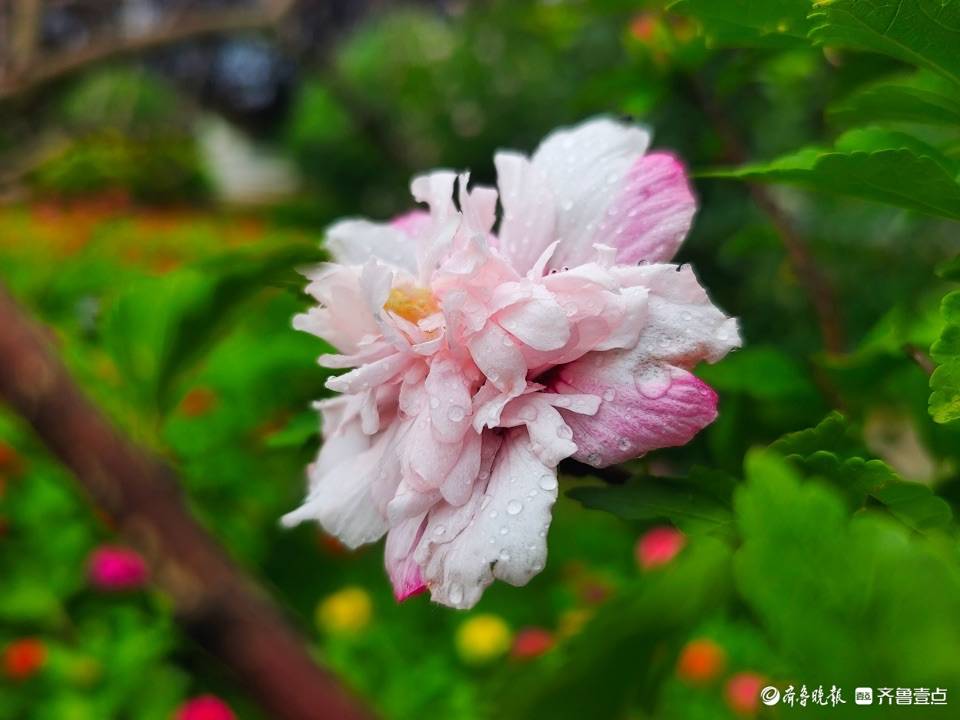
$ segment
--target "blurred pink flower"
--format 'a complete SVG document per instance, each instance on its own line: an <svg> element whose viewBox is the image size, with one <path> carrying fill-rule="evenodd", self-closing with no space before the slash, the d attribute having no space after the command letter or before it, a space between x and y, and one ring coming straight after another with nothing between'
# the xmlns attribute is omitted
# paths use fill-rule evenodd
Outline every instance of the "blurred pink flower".
<svg viewBox="0 0 960 720"><path fill-rule="evenodd" d="M667 564L680 552L685 544L686 539L684 534L675 528L667 526L653 528L646 532L637 542L635 549L637 561L644 570Z"/></svg>
<svg viewBox="0 0 960 720"><path fill-rule="evenodd" d="M766 678L754 672L740 672L730 677L725 686L725 696L730 707L738 713L745 715L752 715L758 710L761 690L766 684Z"/></svg>
<svg viewBox="0 0 960 720"><path fill-rule="evenodd" d="M311 518L352 548L387 535L385 562L399 600L428 588L435 602L469 609L495 577L520 586L544 568L551 509L557 495L556 464L569 456L598 468L641 455L653 449L684 444L716 417L717 395L689 371L700 360L715 362L740 343L736 322L713 306L689 267L668 264L689 229L696 205L681 162L668 153L646 154L650 134L643 128L601 117L551 134L530 158L511 151L495 155L499 189L468 186L469 175L440 170L412 180L413 198L430 206L383 225L357 218L337 222L327 232L327 246L335 261L312 270L307 290L319 303L293 321L295 327L326 339L343 353L319 358L325 368L355 368L326 382L341 396L319 402L325 443L310 468L306 503L283 519L289 526ZM498 197L503 210L496 233Z"/></svg>
<svg viewBox="0 0 960 720"><path fill-rule="evenodd" d="M134 551L125 547L104 545L94 550L89 557L88 566L88 574L91 584L100 590L113 591L120 591L140 588L147 582L149 573L145 562L141 555Z"/></svg>
<svg viewBox="0 0 960 720"><path fill-rule="evenodd" d="M189 700L179 707L175 716L175 720L236 720L236 716L231 709L224 701L213 695L203 695Z"/></svg>

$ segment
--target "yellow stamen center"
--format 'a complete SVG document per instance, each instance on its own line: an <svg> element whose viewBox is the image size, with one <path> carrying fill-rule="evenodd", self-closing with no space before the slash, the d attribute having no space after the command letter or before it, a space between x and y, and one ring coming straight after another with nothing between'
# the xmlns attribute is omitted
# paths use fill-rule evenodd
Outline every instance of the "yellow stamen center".
<svg viewBox="0 0 960 720"><path fill-rule="evenodd" d="M417 322L439 311L439 306L429 289L415 286L402 286L391 289L389 296L383 308L413 323Z"/></svg>

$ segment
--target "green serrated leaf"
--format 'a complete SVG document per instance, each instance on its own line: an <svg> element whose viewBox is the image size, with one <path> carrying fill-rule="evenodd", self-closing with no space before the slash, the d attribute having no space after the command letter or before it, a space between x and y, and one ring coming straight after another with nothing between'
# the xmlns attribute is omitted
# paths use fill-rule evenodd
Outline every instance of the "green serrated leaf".
<svg viewBox="0 0 960 720"><path fill-rule="evenodd" d="M864 453L865 449L858 435L841 413L833 412L814 427L788 434L771 444L770 449L784 456L797 455L805 457L820 451L831 452L843 457L847 457Z"/></svg>
<svg viewBox="0 0 960 720"><path fill-rule="evenodd" d="M838 413L833 413L815 427L790 434L773 443L769 449L792 461L794 466L806 473L824 479L846 496L854 507L862 507L868 497L881 504L896 518L913 530L924 531L945 526L952 520L952 512L948 503L934 494L928 486L904 480L882 460L866 458L869 454L852 426Z"/></svg>
<svg viewBox="0 0 960 720"><path fill-rule="evenodd" d="M809 0L678 0L669 7L695 18L701 23L708 42L712 45L741 47L745 45L760 47L782 48L803 47L809 44L807 37L812 25L807 17L811 6Z"/></svg>
<svg viewBox="0 0 960 720"><path fill-rule="evenodd" d="M884 122L899 122L946 126L960 126L960 89L924 72L871 84L858 90L843 100L832 105L828 111L829 118L836 123L850 125Z"/></svg>
<svg viewBox="0 0 960 720"><path fill-rule="evenodd" d="M953 291L944 298L941 305L941 315L945 324L939 339L931 346L931 356L938 366L931 375L930 382L931 393L929 401L929 412L936 422L945 423L960 419L960 291Z"/></svg>
<svg viewBox="0 0 960 720"><path fill-rule="evenodd" d="M699 174L708 177L725 177L751 181L794 184L808 189L883 203L927 214L960 220L960 186L956 179L956 164L934 148L904 134L873 130L850 132L839 139L834 150L808 148L766 163L751 164L740 168L708 171ZM884 149L876 149L886 142L892 145Z"/></svg>
<svg viewBox="0 0 960 720"><path fill-rule="evenodd" d="M960 84L960 53L956 52L960 44L960 3L934 0L824 0L815 4L810 20L814 25L810 33L811 39L820 44L844 47L886 54L912 64L930 69Z"/></svg>

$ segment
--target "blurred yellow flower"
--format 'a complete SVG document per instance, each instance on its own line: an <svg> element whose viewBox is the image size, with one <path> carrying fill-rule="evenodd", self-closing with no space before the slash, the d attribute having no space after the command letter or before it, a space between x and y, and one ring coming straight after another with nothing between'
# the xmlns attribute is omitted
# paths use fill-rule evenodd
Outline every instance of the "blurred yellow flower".
<svg viewBox="0 0 960 720"><path fill-rule="evenodd" d="M372 615L372 602L369 595L364 589L354 586L348 586L324 598L318 605L316 611L316 622L319 628L325 631L335 633L356 633L361 631L369 625Z"/></svg>
<svg viewBox="0 0 960 720"><path fill-rule="evenodd" d="M566 638L571 637L579 633L585 624L589 621L593 614L593 610L588 608L569 609L561 615L558 622L557 635L561 638Z"/></svg>
<svg viewBox="0 0 960 720"><path fill-rule="evenodd" d="M504 655L510 648L512 644L512 633L508 625L501 617L491 614L478 614L464 621L457 630L455 639L458 652L461 658L466 662L474 664L481 664L495 659Z"/></svg>

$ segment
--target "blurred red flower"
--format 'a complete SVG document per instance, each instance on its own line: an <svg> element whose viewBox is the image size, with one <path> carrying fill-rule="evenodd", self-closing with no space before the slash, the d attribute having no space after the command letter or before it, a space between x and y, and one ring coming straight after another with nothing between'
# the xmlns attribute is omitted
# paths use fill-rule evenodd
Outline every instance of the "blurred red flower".
<svg viewBox="0 0 960 720"><path fill-rule="evenodd" d="M683 680L696 684L708 683L720 675L726 664L726 654L722 647L710 639L703 638L690 641L682 650L677 664L677 674Z"/></svg>
<svg viewBox="0 0 960 720"><path fill-rule="evenodd" d="M16 680L24 680L36 674L45 664L47 653L46 647L40 640L33 638L24 638L10 643L5 649L3 655L3 666L4 674L9 678Z"/></svg>
<svg viewBox="0 0 960 720"><path fill-rule="evenodd" d="M511 656L516 659L523 660L529 660L540 656L552 649L555 643L553 635L549 630L538 627L526 627L517 632L511 652Z"/></svg>

